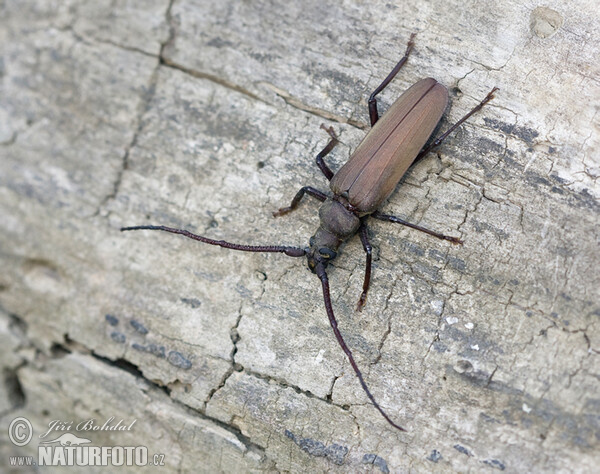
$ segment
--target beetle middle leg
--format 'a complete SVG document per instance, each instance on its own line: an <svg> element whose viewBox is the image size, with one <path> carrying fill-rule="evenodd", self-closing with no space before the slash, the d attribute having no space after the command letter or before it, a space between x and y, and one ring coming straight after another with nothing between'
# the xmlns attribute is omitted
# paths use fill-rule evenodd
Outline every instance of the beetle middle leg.
<svg viewBox="0 0 600 474"><path fill-rule="evenodd" d="M463 244L463 241L455 237L449 236L439 233L418 225L411 223L392 215L388 215L380 213L379 211L376 211L370 215L372 217L379 220L397 223L423 232L433 236L440 239L449 241L456 244Z"/></svg>
<svg viewBox="0 0 600 474"><path fill-rule="evenodd" d="M273 213L273 217L278 217L288 213L296 209L300 202L302 198L305 194L309 194L317 199L322 202L327 199L327 195L321 191L309 186L305 186L300 189L297 193L288 207L281 208Z"/></svg>
<svg viewBox="0 0 600 474"><path fill-rule="evenodd" d="M324 161L323 158L328 155L339 142L334 130L333 127L327 127L322 123L320 128L321 128L327 132L330 135L331 139L325 147L317 154L316 161L317 165L328 180L331 180L334 174ZM305 186L299 190L289 206L284 208L281 208L277 211L273 212L273 216L276 217L286 214L297 208L304 194L308 194L316 198L322 202L327 199L327 195L321 191L309 186Z"/></svg>
<svg viewBox="0 0 600 474"><path fill-rule="evenodd" d="M400 60L389 74L370 96L368 101L369 115L370 116L371 126L375 125L379 118L376 95L380 93L398 73L401 68L406 62L410 53L414 46L414 38L417 33L413 33L410 37L405 54Z"/></svg>

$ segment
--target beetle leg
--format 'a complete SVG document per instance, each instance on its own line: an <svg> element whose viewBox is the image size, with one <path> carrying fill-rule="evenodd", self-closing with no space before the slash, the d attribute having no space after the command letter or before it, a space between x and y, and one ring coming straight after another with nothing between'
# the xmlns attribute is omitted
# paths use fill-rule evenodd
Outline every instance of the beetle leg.
<svg viewBox="0 0 600 474"><path fill-rule="evenodd" d="M273 212L273 217L278 217L288 213L296 209L305 193L306 193L316 198L322 202L327 199L327 195L321 191L309 186L305 186L300 189L297 193L288 207L281 208L277 211Z"/></svg>
<svg viewBox="0 0 600 474"><path fill-rule="evenodd" d="M359 229L360 237L363 248L366 254L366 260L365 275L363 285L363 290L358 302L357 307L357 311L362 311L362 309L366 303L367 295L369 289L370 283L371 271L372 265L372 247L368 239L368 229L365 221L363 220Z"/></svg>
<svg viewBox="0 0 600 474"><path fill-rule="evenodd" d="M375 96L383 90L396 75L407 60L410 53L414 46L414 38L417 33L413 33L410 37L405 54L400 60L389 74L370 96L368 102L371 125L372 127L378 120L379 116L377 108L377 101Z"/></svg>
<svg viewBox="0 0 600 474"><path fill-rule="evenodd" d="M482 109L484 105L485 105L494 98L494 93L499 89L495 86L482 101L468 113L457 122L448 130L420 152L415 159L415 163L417 161L429 153L433 149L441 144L447 137L451 133L464 122L475 113Z"/></svg>
<svg viewBox="0 0 600 474"><path fill-rule="evenodd" d="M371 214L371 218L372 217L379 220L392 222L401 224L406 226L426 233L440 239L449 241L456 244L463 244L463 241L455 237L447 236L443 234L436 232L415 224L410 223L406 221L395 216L382 214L378 211Z"/></svg>
<svg viewBox="0 0 600 474"><path fill-rule="evenodd" d="M320 128L321 128L327 132L330 135L331 139L322 151L318 154L316 158L316 162L318 166L329 182L334 174L325 162L323 158L331 152L333 148L337 145L339 141L333 127L327 127L322 123Z"/></svg>

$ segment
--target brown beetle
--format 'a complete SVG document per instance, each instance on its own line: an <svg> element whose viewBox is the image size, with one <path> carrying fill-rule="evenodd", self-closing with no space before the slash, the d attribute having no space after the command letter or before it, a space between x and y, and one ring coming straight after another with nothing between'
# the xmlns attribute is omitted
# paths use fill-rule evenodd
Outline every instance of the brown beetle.
<svg viewBox="0 0 600 474"><path fill-rule="evenodd" d="M370 282L372 249L368 239L366 221L369 217L402 224L454 243L462 243L458 238L446 236L395 217L379 213L377 209L389 196L412 163L420 159L441 143L455 129L494 97L495 88L471 111L427 147L423 148L443 115L448 101L448 90L432 78L423 79L412 86L396 100L383 117L379 120L376 97L395 76L406 61L413 47L414 33L410 39L404 56L369 98L369 111L372 128L346 163L335 175L322 159L335 147L338 141L333 129L322 126L331 136L329 143L317 156L316 163L330 183L332 196L309 186L300 189L289 206L275 211L274 216L280 216L295 209L304 195L308 194L323 202L319 211L320 225L316 232L310 239L308 248L281 246L251 246L210 239L184 230L162 226L146 225L120 228L122 231L137 230L159 230L177 234L205 243L235 250L254 252L278 252L294 257L307 257L308 266L321 280L326 311L336 338L345 353L365 392L375 407L391 425L400 430L405 430L392 421L376 401L367 386L350 350L339 331L332 308L326 266L336 257L339 246L358 232L366 254L366 267L362 293L358 303L359 311L364 306Z"/></svg>

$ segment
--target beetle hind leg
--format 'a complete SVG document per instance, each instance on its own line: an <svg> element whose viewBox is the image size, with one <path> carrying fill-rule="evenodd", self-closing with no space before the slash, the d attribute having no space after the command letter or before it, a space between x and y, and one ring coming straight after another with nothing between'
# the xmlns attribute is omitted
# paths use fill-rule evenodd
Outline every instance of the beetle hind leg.
<svg viewBox="0 0 600 474"><path fill-rule="evenodd" d="M439 233L418 225L410 223L406 221L395 216L383 214L377 211L370 215L372 217L379 220L397 223L423 232L440 239L449 241L455 244L463 244L463 241L458 238L449 236Z"/></svg>
<svg viewBox="0 0 600 474"><path fill-rule="evenodd" d="M457 122L453 125L444 133L439 137L433 141L430 145L423 149L417 156L414 161L415 162L419 160L426 155L431 151L442 143L452 132L462 124L475 113L482 109L486 104L494 98L494 93L499 89L495 86L481 102L470 111Z"/></svg>

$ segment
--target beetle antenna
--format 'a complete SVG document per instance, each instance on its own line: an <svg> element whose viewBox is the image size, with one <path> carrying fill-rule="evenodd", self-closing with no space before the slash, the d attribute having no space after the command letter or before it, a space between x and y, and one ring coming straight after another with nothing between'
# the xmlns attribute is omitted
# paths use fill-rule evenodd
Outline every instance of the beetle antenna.
<svg viewBox="0 0 600 474"><path fill-rule="evenodd" d="M352 352L346 344L341 334L332 307L329 286L328 277L322 264L317 264L315 270L322 283L324 302L329 321L338 342L344 352L347 356L350 363L363 389L374 406L386 420L391 425L401 431L407 431L392 421L386 413L376 401L365 382L361 372L354 359Z"/></svg>
<svg viewBox="0 0 600 474"><path fill-rule="evenodd" d="M188 238L212 245L220 246L220 247L247 252L284 253L289 256L294 257L301 257L306 254L306 250L298 247L282 246L259 246L236 244L221 240L216 240L212 239L192 233L186 230L162 226L145 225L141 226L122 227L120 231L145 230L157 230L182 235Z"/></svg>

